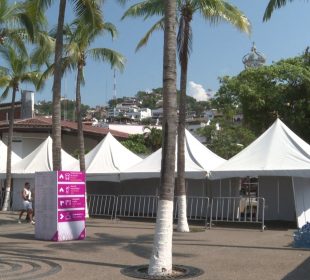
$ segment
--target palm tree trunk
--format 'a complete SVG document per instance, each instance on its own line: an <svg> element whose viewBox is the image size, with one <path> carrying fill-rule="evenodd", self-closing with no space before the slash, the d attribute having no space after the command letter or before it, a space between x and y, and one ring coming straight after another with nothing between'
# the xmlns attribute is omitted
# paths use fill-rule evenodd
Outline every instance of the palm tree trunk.
<svg viewBox="0 0 310 280"><path fill-rule="evenodd" d="M161 176L160 195L158 207L153 249L149 265L148 273L155 276L166 275L170 274L172 270L172 244L173 222L173 210L175 161L176 131L176 120L177 116L176 107L176 0L165 1L165 20L164 43L163 79L163 140L162 159Z"/></svg>
<svg viewBox="0 0 310 280"><path fill-rule="evenodd" d="M62 68L62 64L63 38L63 29L65 13L66 5L66 0L60 0L57 30L55 52L55 67L54 71L53 94L53 101L52 124L53 151L53 171L61 170L61 90Z"/></svg>
<svg viewBox="0 0 310 280"><path fill-rule="evenodd" d="M177 169L176 192L178 207L178 220L177 231L182 232L189 232L189 228L187 218L187 205L186 201L185 178L185 155L184 151L185 147L185 133L186 111L186 98L187 78L188 56L188 47L190 26L189 25L189 21L184 18L184 29L182 34L179 34L179 36L183 36L180 53L181 74L180 87L179 113L178 126L178 138Z"/></svg>
<svg viewBox="0 0 310 280"><path fill-rule="evenodd" d="M84 143L83 128L81 112L81 95L80 90L81 80L82 76L83 66L79 66L78 68L76 86L76 115L78 132L79 152L80 171L86 172L85 171L85 150Z"/></svg>
<svg viewBox="0 0 310 280"><path fill-rule="evenodd" d="M79 153L80 171L81 171L85 172L86 168L85 167L85 148L84 143L83 128L81 112L81 95L80 90L82 74L83 70L83 66L78 66L77 78L76 83L76 112L77 128L79 147ZM89 214L87 200L87 191L85 188L85 217L89 219Z"/></svg>
<svg viewBox="0 0 310 280"><path fill-rule="evenodd" d="M11 183L12 176L11 171L11 166L12 146L13 130L14 122L15 102L17 87L13 87L12 98L11 106L10 110L9 125L8 137L7 146L7 154L6 175L6 189L4 203L2 209L2 211L7 211L9 208L10 203Z"/></svg>

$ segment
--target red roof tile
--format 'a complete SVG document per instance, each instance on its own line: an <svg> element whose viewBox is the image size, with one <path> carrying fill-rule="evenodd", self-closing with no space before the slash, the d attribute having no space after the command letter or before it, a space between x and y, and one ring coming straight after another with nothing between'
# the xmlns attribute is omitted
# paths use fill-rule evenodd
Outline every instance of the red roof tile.
<svg viewBox="0 0 310 280"><path fill-rule="evenodd" d="M35 117L35 118L19 120L15 120L14 125L15 128L31 129L36 128L51 128L52 126L52 118L40 117ZM83 125L83 132L86 133L100 135L107 135L109 131L114 137L121 138L128 138L128 134L126 133L121 132L113 130L109 130L108 128L96 127L88 125ZM77 123L75 122L69 121L65 121L61 121L62 130L68 130L68 129L72 130L77 131ZM6 121L1 121L0 124L0 128L4 129L8 127L8 122Z"/></svg>

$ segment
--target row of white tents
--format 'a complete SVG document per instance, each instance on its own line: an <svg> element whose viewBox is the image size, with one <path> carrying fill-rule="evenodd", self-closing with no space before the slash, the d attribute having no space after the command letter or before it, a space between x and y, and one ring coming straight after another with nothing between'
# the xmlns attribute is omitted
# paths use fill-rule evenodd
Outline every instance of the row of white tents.
<svg viewBox="0 0 310 280"><path fill-rule="evenodd" d="M239 178L248 176L257 177L259 182L258 195L266 199L266 220L284 220L293 221L297 219L299 227L310 220L310 146L296 135L278 119L271 127L250 145L228 161L221 158L209 150L187 131L185 145L185 171L188 182L187 190L189 195L206 196L210 197L239 196L240 184ZM86 168L88 193L131 194L156 195L159 184L161 161L161 149L143 159L134 154L117 141L112 135L108 134L99 144L86 155ZM13 161L12 170L14 181L14 197L17 196L25 181L34 181L35 172L52 170L52 140L48 138L36 149L24 159L20 159L14 153L12 157ZM79 170L78 161L62 150L62 164L63 170ZM5 178L5 166L2 159L0 167L0 178ZM0 142L0 149L6 149L5 145ZM6 154L4 150L0 150L1 155Z"/></svg>

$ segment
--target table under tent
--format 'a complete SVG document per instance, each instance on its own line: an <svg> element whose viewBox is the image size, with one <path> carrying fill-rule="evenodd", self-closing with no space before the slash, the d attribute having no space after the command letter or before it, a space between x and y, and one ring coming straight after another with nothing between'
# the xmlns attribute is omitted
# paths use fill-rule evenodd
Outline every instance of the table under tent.
<svg viewBox="0 0 310 280"><path fill-rule="evenodd" d="M246 191L246 196L245 205L235 205L232 211L232 204L220 205L224 210L221 217L237 219L241 212L246 210L249 205L253 211L250 215L255 214L257 219L259 212L265 210L261 214L265 220L297 222L298 227L303 226L306 222L310 222L310 146L293 132L278 118L271 127L246 148L217 168L211 171L210 180L210 191L213 198L219 198L224 203L224 197L238 198L242 195L239 191Z"/></svg>
<svg viewBox="0 0 310 280"><path fill-rule="evenodd" d="M45 141L40 144L36 149L23 159L12 165L12 176L13 180L12 189L12 210L18 210L22 209L22 196L21 194L24 187L25 182L29 182L31 186L31 190L34 195L35 181L35 172L53 171L52 150L52 140L49 136ZM61 150L62 166L63 170L67 170L78 171L78 161L73 157L63 150ZM0 178L5 178L6 174L6 170L2 169L0 172Z"/></svg>

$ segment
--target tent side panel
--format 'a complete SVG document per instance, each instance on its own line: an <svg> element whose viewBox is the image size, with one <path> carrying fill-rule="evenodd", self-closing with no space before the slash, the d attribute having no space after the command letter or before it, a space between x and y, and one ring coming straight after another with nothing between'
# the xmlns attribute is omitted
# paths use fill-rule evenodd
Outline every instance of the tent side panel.
<svg viewBox="0 0 310 280"><path fill-rule="evenodd" d="M265 198L265 220L278 220L279 211L278 208L278 197L277 178L275 177L259 177L259 196Z"/></svg>
<svg viewBox="0 0 310 280"><path fill-rule="evenodd" d="M201 180L197 180L190 179L186 180L186 195L189 196L202 197L206 196L206 181L205 179Z"/></svg>
<svg viewBox="0 0 310 280"><path fill-rule="evenodd" d="M301 228L306 222L310 222L310 178L299 178L293 177L295 205L297 220L298 227Z"/></svg>
<svg viewBox="0 0 310 280"><path fill-rule="evenodd" d="M158 178L153 178L149 179L140 179L123 181L121 182L121 186L120 195L134 195L153 196L158 195L159 185L160 183Z"/></svg>
<svg viewBox="0 0 310 280"><path fill-rule="evenodd" d="M295 208L294 201L294 197L291 177L279 177L279 209L280 211L279 216L279 220L290 221L296 221Z"/></svg>
<svg viewBox="0 0 310 280"><path fill-rule="evenodd" d="M87 184L87 194L109 195L118 195L120 192L120 183L116 182L100 181L87 181L86 186Z"/></svg>

